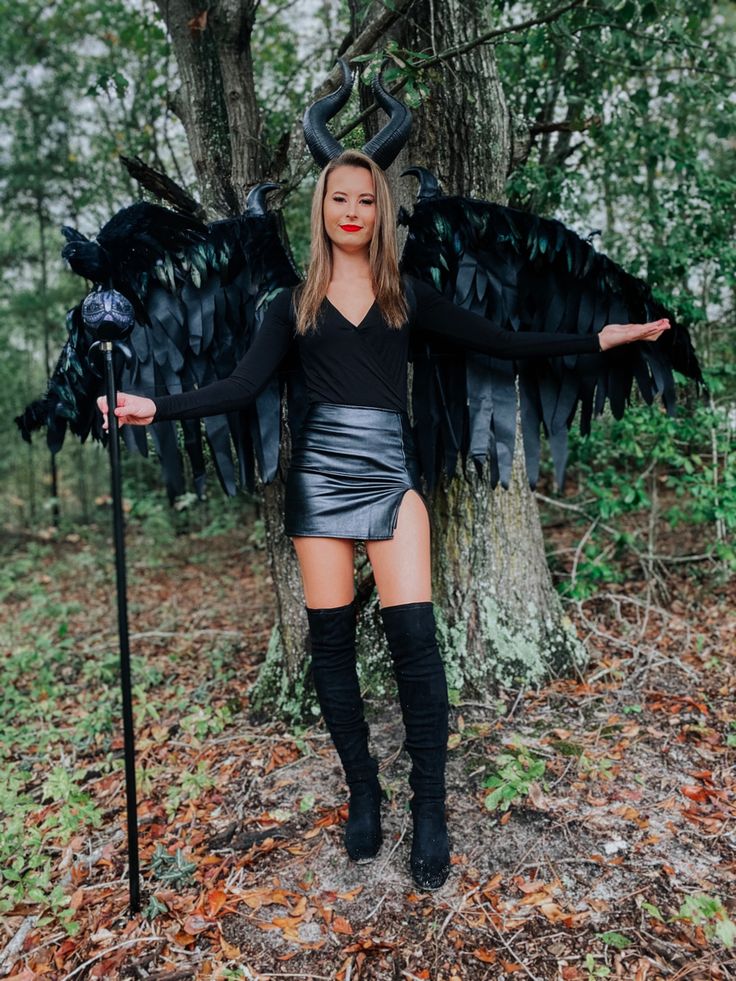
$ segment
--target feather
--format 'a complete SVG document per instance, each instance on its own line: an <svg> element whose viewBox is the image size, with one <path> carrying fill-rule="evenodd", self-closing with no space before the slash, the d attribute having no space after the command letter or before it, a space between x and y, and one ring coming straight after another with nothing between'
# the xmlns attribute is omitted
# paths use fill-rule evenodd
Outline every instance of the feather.
<svg viewBox="0 0 736 981"><path fill-rule="evenodd" d="M279 291L300 281L286 244L281 216L268 213L246 214L207 225L160 206L141 202L117 212L91 241L67 226L62 232L67 243L62 252L74 271L100 286L117 289L133 303L137 321L130 336L131 362L116 368L122 391L151 396L186 391L230 374L240 356L248 349L269 304ZM68 315L69 337L61 353L44 398L32 403L17 420L22 437L29 440L34 430L47 427L47 439L54 452L60 450L67 427L83 439L90 433L101 439L101 417L94 402L104 387L87 355L92 341L81 320L81 302ZM238 480L252 491L255 485L256 463L263 482L271 481L277 473L281 411L281 381L275 377L247 411L207 419L204 429L219 480L228 495L237 492ZM148 426L170 498L183 492L184 476L175 423L161 422ZM202 427L197 419L181 423L197 495L205 493L205 467L202 449ZM139 427L122 427L127 448L147 453L146 431ZM296 422L303 416L304 407L291 399ZM233 445L238 455L237 469L232 458Z"/></svg>
<svg viewBox="0 0 736 981"><path fill-rule="evenodd" d="M474 198L420 196L411 215L403 210L400 221L409 229L400 264L402 271L428 283L460 306L478 312L503 329L589 335L611 322L642 322L668 316L672 327L656 343L633 343L600 355L586 354L544 359L484 362L476 351L455 352L455 359L465 360L466 383L449 386L424 369L440 346L430 335L414 369L413 412L418 421L420 466L428 488L436 485L449 458L441 452L444 436L436 420L436 401L441 398L444 418L452 419L467 408L468 438L463 445L463 461L490 459L491 474L507 486L515 444L516 398L513 378L518 374L523 448L529 482L534 487L539 474L540 424L545 427L558 483L562 487L567 456L567 434L580 405L580 429L589 433L592 416L601 414L607 400L618 418L630 402L634 381L647 403L658 393L669 413L675 410L674 369L694 380L700 391L703 379L687 329L666 308L654 300L649 286L602 254L560 222Z"/></svg>

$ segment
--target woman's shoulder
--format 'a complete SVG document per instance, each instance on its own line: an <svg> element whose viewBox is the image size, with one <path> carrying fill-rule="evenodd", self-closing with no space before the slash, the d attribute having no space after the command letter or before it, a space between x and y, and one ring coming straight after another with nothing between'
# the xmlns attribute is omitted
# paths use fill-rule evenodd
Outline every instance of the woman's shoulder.
<svg viewBox="0 0 736 981"><path fill-rule="evenodd" d="M433 285L428 283L412 274L404 273L403 276L405 284L413 293L417 306L423 307L444 298L438 289Z"/></svg>
<svg viewBox="0 0 736 981"><path fill-rule="evenodd" d="M433 285L425 280L420 278L412 273L402 273L401 277L406 285L407 282L417 293L437 293L438 291Z"/></svg>

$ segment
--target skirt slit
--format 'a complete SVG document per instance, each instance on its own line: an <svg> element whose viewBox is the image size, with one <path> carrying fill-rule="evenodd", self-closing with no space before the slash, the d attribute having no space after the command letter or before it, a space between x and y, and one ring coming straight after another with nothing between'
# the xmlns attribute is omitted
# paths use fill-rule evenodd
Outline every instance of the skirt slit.
<svg viewBox="0 0 736 981"><path fill-rule="evenodd" d="M407 490L415 489L424 501L413 434L407 413L370 406L356 406L317 402L309 406L301 429L294 440L286 484L284 533L289 536L350 538L361 540L381 540L393 538L401 502Z"/></svg>

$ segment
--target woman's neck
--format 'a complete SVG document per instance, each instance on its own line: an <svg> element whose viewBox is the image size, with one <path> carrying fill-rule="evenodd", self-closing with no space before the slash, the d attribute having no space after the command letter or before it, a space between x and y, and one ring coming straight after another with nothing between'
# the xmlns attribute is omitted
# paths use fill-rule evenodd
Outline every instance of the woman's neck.
<svg viewBox="0 0 736 981"><path fill-rule="evenodd" d="M370 281L372 277L369 258L367 252L355 253L347 253L339 249L333 248L332 257L332 267L331 282L366 280Z"/></svg>

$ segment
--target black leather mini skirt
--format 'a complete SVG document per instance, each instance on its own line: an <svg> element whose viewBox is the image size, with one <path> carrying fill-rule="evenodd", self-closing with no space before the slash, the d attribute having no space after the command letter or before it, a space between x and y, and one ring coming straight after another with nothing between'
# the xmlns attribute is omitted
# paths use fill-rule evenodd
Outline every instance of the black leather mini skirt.
<svg viewBox="0 0 736 981"><path fill-rule="evenodd" d="M294 441L285 492L285 534L289 536L313 536L370 540L392 539L401 501L406 490L414 489L422 496L415 445L407 413L381 408L316 402L309 406L302 426Z"/></svg>

